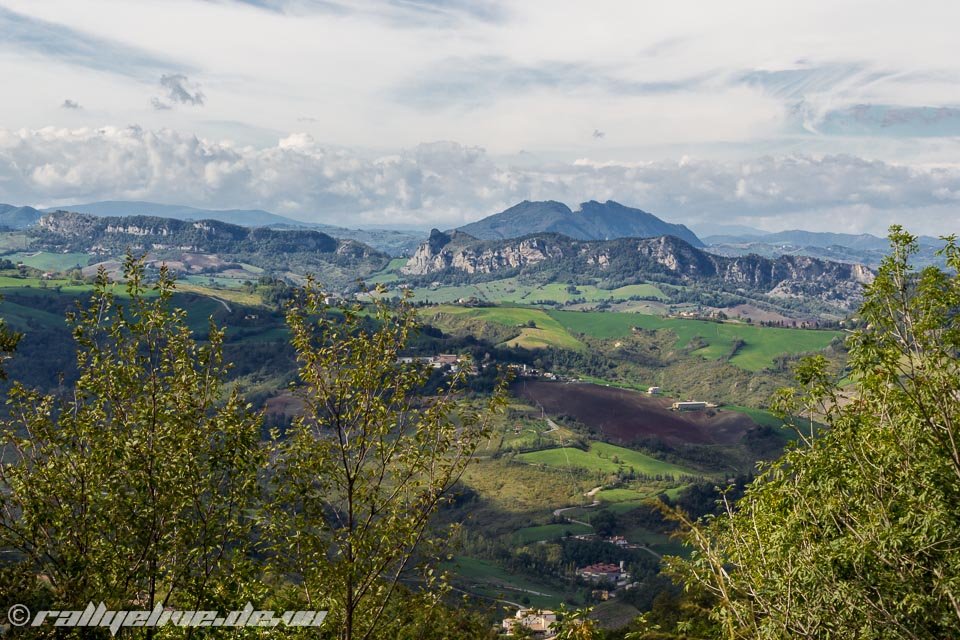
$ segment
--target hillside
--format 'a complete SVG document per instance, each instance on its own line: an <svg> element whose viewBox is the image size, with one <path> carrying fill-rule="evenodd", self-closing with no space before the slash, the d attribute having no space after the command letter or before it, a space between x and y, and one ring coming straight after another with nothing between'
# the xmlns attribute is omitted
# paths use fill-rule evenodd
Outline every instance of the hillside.
<svg viewBox="0 0 960 640"><path fill-rule="evenodd" d="M800 255L841 262L860 263L875 268L889 251L889 240L869 234L852 234L790 230L775 233L757 234L725 234L708 236L704 238L710 252L728 256L738 256L756 254L771 257L787 255ZM918 241L920 249L913 261L919 266L933 264L944 265L944 259L936 253L945 243L941 240L927 236L919 236Z"/></svg>
<svg viewBox="0 0 960 640"><path fill-rule="evenodd" d="M562 282L568 279L599 279L616 286L649 280L677 283L715 284L733 291L741 290L776 297L801 297L820 300L844 308L852 308L862 299L862 285L872 280L872 271L860 265L826 261L802 256L783 256L773 259L757 256L724 257L705 252L680 239L670 236L642 239L620 239L608 241L580 241L554 234L536 234L517 239L493 241L478 240L462 232L443 233L435 230L401 270L405 275L439 283L475 281L518 274L535 274L544 281Z"/></svg>
<svg viewBox="0 0 960 640"><path fill-rule="evenodd" d="M423 239L424 234L416 231L402 231L387 229L351 229L328 224L302 221L258 209L203 209L179 205L171 205L140 201L105 201L83 204L74 204L64 207L45 209L45 214L61 210L94 215L100 217L122 217L137 215L170 218L180 220L214 220L247 227L268 227L278 229L314 229L337 239L357 241L392 255L409 255ZM39 212L31 223L20 226L7 225L15 228L22 228L39 222Z"/></svg>
<svg viewBox="0 0 960 640"><path fill-rule="evenodd" d="M7 204L0 204L0 228L13 229L17 230L27 228L36 224L42 215L40 211L28 206L18 206Z"/></svg>
<svg viewBox="0 0 960 640"><path fill-rule="evenodd" d="M229 261L251 263L260 268L278 271L291 271L301 274L313 272L331 285L344 286L385 266L389 259L386 255L356 241L338 240L320 231L303 229L279 230L264 228L249 228L213 220L187 221L149 216L103 217L66 212L43 215L38 226L29 230L33 248L60 253L87 252L106 258L119 256L128 250L149 252L152 256L188 262L199 253L218 263Z"/></svg>
<svg viewBox="0 0 960 640"><path fill-rule="evenodd" d="M573 211L566 205L557 201L522 202L504 211L470 224L459 227L458 231L480 239L490 240L515 238L532 233L555 233L579 240L603 240L634 237L641 238L671 235L682 239L694 246L702 247L703 243L684 225L668 223L649 213L608 200L605 204L594 201L582 203L577 211Z"/></svg>

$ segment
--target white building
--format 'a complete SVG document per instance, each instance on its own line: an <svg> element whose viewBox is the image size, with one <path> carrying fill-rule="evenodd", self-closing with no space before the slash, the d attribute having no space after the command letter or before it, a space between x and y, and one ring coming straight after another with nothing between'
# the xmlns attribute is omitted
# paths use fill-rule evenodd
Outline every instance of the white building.
<svg viewBox="0 0 960 640"><path fill-rule="evenodd" d="M520 626L524 627L546 639L552 638L556 635L553 628L557 620L556 613L550 610L532 609L526 609L520 608L514 617L504 619L502 623L503 628L506 635L513 635L515 626Z"/></svg>

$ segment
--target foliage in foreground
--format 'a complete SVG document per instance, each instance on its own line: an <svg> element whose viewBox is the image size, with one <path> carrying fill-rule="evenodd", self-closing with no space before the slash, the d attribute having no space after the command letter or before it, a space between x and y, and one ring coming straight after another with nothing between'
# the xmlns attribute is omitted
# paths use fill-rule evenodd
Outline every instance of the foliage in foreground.
<svg viewBox="0 0 960 640"><path fill-rule="evenodd" d="M818 357L798 368L799 392L783 392L778 400L786 415L805 415L810 423L795 425L804 441L766 468L737 504L727 502L722 514L691 526L687 538L695 550L689 561L674 560L671 569L707 602L712 602L713 635L726 638L899 638L931 639L960 636L960 327L956 313L960 307L960 252L952 240L945 251L951 274L932 267L917 272L910 267L910 258L916 250L916 239L895 227L891 233L892 253L882 264L861 312L864 327L849 338L852 387L839 388ZM815 419L829 428L814 431L811 427ZM676 629L689 631L693 625L680 623Z"/></svg>
<svg viewBox="0 0 960 640"><path fill-rule="evenodd" d="M397 364L397 353L417 326L410 306L376 303L372 319L355 308L327 309L318 290L309 286L288 316L301 366L299 390L308 410L284 438L260 442L262 420L236 392L226 393L222 330L212 326L204 343L194 341L182 310L171 309L174 283L164 269L155 285L145 283L143 261L128 257L125 266L126 297L118 297L102 271L89 306L70 318L78 348L79 379L73 387L48 396L15 384L8 401L11 415L0 431L0 600L48 610L81 609L90 601L115 609L235 610L248 601L273 610L329 610L321 635L346 639L396 637L397 625L412 621L425 629L478 628L474 618L444 613L442 584L429 569L434 540L427 522L469 459L500 396L485 406L472 405L456 389L459 378L441 395L425 400L416 393L427 379L423 369ZM191 630L167 626L160 629L124 629L126 635L191 636ZM423 565L423 582L414 590L400 584L414 566ZM269 630L270 635L316 635L282 627ZM79 636L105 637L106 629L76 630ZM48 624L35 634L56 634Z"/></svg>
<svg viewBox="0 0 960 640"><path fill-rule="evenodd" d="M126 286L130 303L120 303L103 273L97 282L92 305L69 318L79 350L79 380L71 391L47 396L15 384L8 400L11 418L2 424L3 463L0 467L0 547L15 550L23 559L18 568L41 575L51 610L75 602L81 609L89 601L119 604L136 602L150 610L156 604L192 607L200 603L222 604L249 597L249 548L253 524L246 512L255 505L259 470L264 459L259 447L259 419L236 394L226 395L222 387L227 367L221 357L222 332L211 327L208 345L197 345L184 322L185 313L167 308L174 283L163 270L152 298L145 296L143 264L129 261Z"/></svg>
<svg viewBox="0 0 960 640"><path fill-rule="evenodd" d="M324 302L324 293L309 283L287 315L300 365L301 392L306 408L284 440L275 446L270 506L271 536L275 556L288 573L297 577L302 601L330 610L328 616L344 638L388 637L398 631L385 613L401 579L408 577L418 560L434 560L425 564L420 580L433 587L440 586L431 568L439 558L432 557L426 539L429 519L463 471L480 442L488 437L487 418L502 401L501 393L479 406L462 401L459 390L467 374L464 362L445 389L426 399L419 392L430 377L426 367L398 366L398 356L416 327L416 311L406 303L394 307L376 301L372 318L363 314L364 308L341 307L335 315ZM433 604L426 598L420 605L429 609Z"/></svg>

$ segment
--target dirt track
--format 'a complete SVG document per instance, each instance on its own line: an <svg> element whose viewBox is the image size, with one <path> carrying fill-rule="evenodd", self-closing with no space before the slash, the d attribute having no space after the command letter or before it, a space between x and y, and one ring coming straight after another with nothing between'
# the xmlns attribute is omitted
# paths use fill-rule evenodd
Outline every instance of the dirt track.
<svg viewBox="0 0 960 640"><path fill-rule="evenodd" d="M671 399L655 397L639 392L592 384L551 382L536 380L520 380L511 387L514 394L542 407L548 413L555 415L567 415L588 426L600 431L610 438L626 443L645 437L655 437L671 443L716 444L729 444L737 442L746 431L757 426L748 416L733 411L711 410L692 412L670 411Z"/></svg>

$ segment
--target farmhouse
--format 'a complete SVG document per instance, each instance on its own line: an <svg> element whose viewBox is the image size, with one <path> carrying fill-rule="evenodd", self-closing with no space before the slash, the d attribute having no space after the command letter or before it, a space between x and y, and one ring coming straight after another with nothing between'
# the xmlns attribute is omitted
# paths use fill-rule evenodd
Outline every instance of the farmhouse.
<svg viewBox="0 0 960 640"><path fill-rule="evenodd" d="M675 411L698 411L708 408L708 402L698 401L682 401L680 402L675 402L671 405L671 409Z"/></svg>
<svg viewBox="0 0 960 640"><path fill-rule="evenodd" d="M516 626L524 627L541 638L547 639L554 638L557 634L551 629L557 621L557 617L555 612L549 610L533 609L528 609L520 608L513 618L507 618L503 620L502 626L506 635L514 635L514 630Z"/></svg>
<svg viewBox="0 0 960 640"><path fill-rule="evenodd" d="M619 565L606 563L596 563L577 570L577 575L592 582L611 582L618 585L624 582L629 578L629 574L625 570L625 565L624 561L620 561Z"/></svg>

